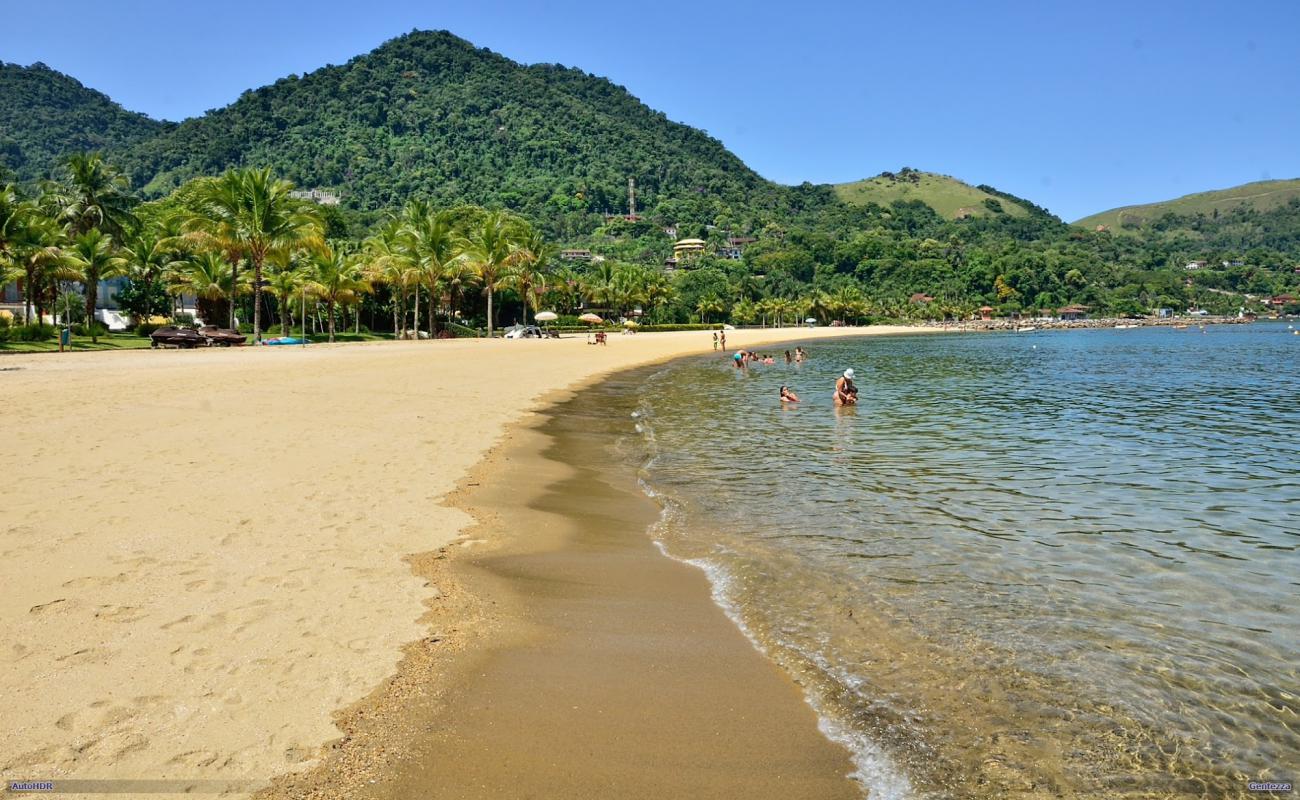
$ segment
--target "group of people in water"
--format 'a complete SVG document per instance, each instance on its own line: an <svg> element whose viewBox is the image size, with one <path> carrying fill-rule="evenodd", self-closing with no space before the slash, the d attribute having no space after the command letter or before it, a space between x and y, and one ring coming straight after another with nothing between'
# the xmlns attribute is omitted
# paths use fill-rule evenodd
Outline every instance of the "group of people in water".
<svg viewBox="0 0 1300 800"><path fill-rule="evenodd" d="M855 373L852 368L848 368L837 378L832 399L835 406L855 406L858 400L858 390L854 381ZM732 360L736 369L741 370L752 364L773 365L777 362L773 356L743 349L733 352ZM802 347L796 347L793 353L789 350L784 351L785 364L802 364L808 357ZM801 402L798 396L789 386L783 385L780 388L780 401L784 404L793 404ZM713 342L714 350L726 351L725 332L713 332Z"/></svg>

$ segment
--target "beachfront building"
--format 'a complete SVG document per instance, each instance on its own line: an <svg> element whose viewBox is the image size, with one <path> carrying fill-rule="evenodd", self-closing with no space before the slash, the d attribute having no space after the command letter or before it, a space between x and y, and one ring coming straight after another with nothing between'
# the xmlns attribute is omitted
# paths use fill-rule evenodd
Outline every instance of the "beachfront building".
<svg viewBox="0 0 1300 800"><path fill-rule="evenodd" d="M591 261L593 257L591 250L581 249L565 249L560 251L559 257L564 260Z"/></svg>
<svg viewBox="0 0 1300 800"><path fill-rule="evenodd" d="M1185 266L1185 270L1194 271L1202 269L1206 267L1208 262L1204 260L1196 260L1188 262Z"/></svg>
<svg viewBox="0 0 1300 800"><path fill-rule="evenodd" d="M986 321L992 319L993 317L994 308L986 305L979 308L980 319Z"/></svg>
<svg viewBox="0 0 1300 800"><path fill-rule="evenodd" d="M1089 307L1082 305L1072 305L1064 307L1058 309L1058 316L1063 321L1077 321L1087 319L1087 314Z"/></svg>
<svg viewBox="0 0 1300 800"><path fill-rule="evenodd" d="M684 260L692 259L704 253L706 248L706 243L703 239L687 238L678 241L674 244L673 255L680 265Z"/></svg>
<svg viewBox="0 0 1300 800"><path fill-rule="evenodd" d="M916 304L928 304L934 301L934 297L922 292L918 292L911 295L909 302Z"/></svg>

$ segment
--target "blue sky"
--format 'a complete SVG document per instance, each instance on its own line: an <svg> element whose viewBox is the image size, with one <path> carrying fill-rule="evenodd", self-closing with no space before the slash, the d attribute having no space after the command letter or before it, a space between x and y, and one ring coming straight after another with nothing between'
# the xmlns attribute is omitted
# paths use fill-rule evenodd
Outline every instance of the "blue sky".
<svg viewBox="0 0 1300 800"><path fill-rule="evenodd" d="M673 119L708 130L764 176L784 183L849 181L905 166L940 172L1026 196L1068 219L1118 205L1144 202L1266 178L1300 178L1300 2L975 2L658 2L654 3L392 0L294 2L119 0L58 3L9 3L0 16L0 60L25 64L41 60L137 111L176 120L230 103L244 90L361 54L411 29L444 29L522 62L557 62L610 78Z"/></svg>

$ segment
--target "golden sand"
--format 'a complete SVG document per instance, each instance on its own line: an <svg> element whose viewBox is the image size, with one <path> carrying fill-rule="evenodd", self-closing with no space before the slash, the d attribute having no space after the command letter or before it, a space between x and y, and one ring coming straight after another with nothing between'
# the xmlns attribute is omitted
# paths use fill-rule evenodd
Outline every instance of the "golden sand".
<svg viewBox="0 0 1300 800"><path fill-rule="evenodd" d="M613 335L608 346L588 346L584 340L408 342L361 345L19 356L0 358L0 389L7 478L0 519L0 659L0 778L15 779L122 779L230 781L231 791L316 765L324 745L341 737L334 713L367 696L394 674L403 646L429 635L424 606L439 591L403 558L448 546L471 522L467 513L440 503L513 423L523 419L548 392L625 367L711 349L709 333ZM909 330L876 328L729 332L732 348L778 341Z"/></svg>

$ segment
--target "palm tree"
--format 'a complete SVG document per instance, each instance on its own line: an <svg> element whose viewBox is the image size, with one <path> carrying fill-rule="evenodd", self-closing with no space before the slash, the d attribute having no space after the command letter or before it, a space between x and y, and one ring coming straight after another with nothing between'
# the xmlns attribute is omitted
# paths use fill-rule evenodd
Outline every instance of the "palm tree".
<svg viewBox="0 0 1300 800"><path fill-rule="evenodd" d="M478 282L478 274L474 266L464 258L460 257L452 260L444 268L440 283L446 289L448 300L448 320L450 324L456 312L460 300L466 289L470 288Z"/></svg>
<svg viewBox="0 0 1300 800"><path fill-rule="evenodd" d="M63 266L61 246L64 241L64 229L53 219L38 212L27 216L22 224L13 234L10 242L11 258L14 264L24 271L24 321L31 323L34 310L37 322L43 318L43 290L52 272Z"/></svg>
<svg viewBox="0 0 1300 800"><path fill-rule="evenodd" d="M714 294L708 294L699 298L695 310L700 316L701 324L707 324L709 314L722 313L725 309L725 304Z"/></svg>
<svg viewBox="0 0 1300 800"><path fill-rule="evenodd" d="M125 237L121 252L127 263L127 273L132 285L153 286L159 284L170 267L182 257L181 242L175 230L170 230L163 224L156 222L140 226ZM149 314L162 309L148 309Z"/></svg>
<svg viewBox="0 0 1300 800"><path fill-rule="evenodd" d="M514 241L517 222L505 212L496 211L487 214L471 233L462 247L462 253L473 268L482 284L487 298L487 322L489 339L494 333L494 309L493 305L494 291L503 287L503 281L513 260L516 247Z"/></svg>
<svg viewBox="0 0 1300 800"><path fill-rule="evenodd" d="M364 242L362 256L370 280L383 283L391 288L394 338L400 340L405 316L406 295L408 288L419 279L404 230L404 224L400 218L392 217L381 225L377 232Z"/></svg>
<svg viewBox="0 0 1300 800"><path fill-rule="evenodd" d="M453 215L447 211L433 211L424 201L413 200L408 202L403 211L404 228L414 262L420 279L427 283L430 300L430 337L435 334L435 315L433 308L447 267L458 255L459 240L455 232ZM418 290L415 325L418 339Z"/></svg>
<svg viewBox="0 0 1300 800"><path fill-rule="evenodd" d="M62 208L61 216L70 226L71 233L75 236L96 228L118 237L137 222L131 212L134 202L129 192L129 184L124 176L101 158L100 154L91 152L74 154L67 159L67 187L60 197Z"/></svg>
<svg viewBox="0 0 1300 800"><path fill-rule="evenodd" d="M246 281L241 282L221 253L211 250L204 250L192 255L186 260L175 263L171 272L169 290L174 294L192 294L196 297L199 315L205 322L212 324L223 316L228 307L232 307L237 294L244 294L248 289Z"/></svg>
<svg viewBox="0 0 1300 800"><path fill-rule="evenodd" d="M269 168L229 170L220 178L199 187L194 198L195 212L188 221L187 226L208 240L209 246L223 249L233 265L237 257L247 258L253 266L254 278L253 285L254 297L253 330L255 341L261 341L261 296L263 285L263 265L273 252L320 245L324 228L317 214L304 203L292 197L293 183L273 178Z"/></svg>
<svg viewBox="0 0 1300 800"><path fill-rule="evenodd" d="M284 251L274 255L268 262L266 287L275 298L281 319L281 332L283 336L290 336L292 327L292 312L295 298L301 297L305 283L304 271L301 262L302 251L292 253Z"/></svg>
<svg viewBox="0 0 1300 800"><path fill-rule="evenodd" d="M92 341L97 341L97 329L93 322L100 279L124 274L127 260L115 254L112 237L98 229L92 228L73 239L71 246L64 252L64 262L76 270L85 288L86 302L86 324L92 335Z"/></svg>
<svg viewBox="0 0 1300 800"><path fill-rule="evenodd" d="M555 247L547 241L541 231L529 226L524 228L518 240L518 248L515 253L515 261L507 277L508 286L518 293L524 304L526 322L529 305L535 315L539 309L538 305L542 294L546 291L549 262L556 252Z"/></svg>
<svg viewBox="0 0 1300 800"><path fill-rule="evenodd" d="M362 267L362 260L339 249L326 246L313 252L306 273L305 289L326 303L328 315L328 330L329 342L334 342L336 329L335 308L340 303L349 303L359 299L360 294L370 290L371 286Z"/></svg>

